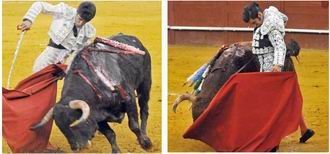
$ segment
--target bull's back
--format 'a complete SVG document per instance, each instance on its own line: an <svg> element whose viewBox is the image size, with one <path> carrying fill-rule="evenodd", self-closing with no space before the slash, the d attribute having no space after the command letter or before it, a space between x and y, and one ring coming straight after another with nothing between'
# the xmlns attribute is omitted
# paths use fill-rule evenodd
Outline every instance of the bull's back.
<svg viewBox="0 0 330 154"><path fill-rule="evenodd" d="M136 89L138 85L142 82L144 78L150 74L150 56L147 50L142 44L136 37L120 34L110 38L113 40L133 46L142 50L147 53L144 55L135 54L131 55L120 54L103 52L93 51L88 52L80 51L76 56L73 61L66 77L64 83L62 94L63 95L70 93L76 93L74 94L83 98L87 95L95 92L89 91L87 93L86 89L90 89L90 87L85 80L74 71L78 70L81 71L82 74L87 77L90 82L98 88L103 89L110 89L105 87L104 81L101 80L99 76L96 75L95 70L101 71L109 81L116 85L120 85L127 90L132 90ZM97 48L107 48L106 44L101 46L96 45ZM93 69L88 64L89 63L93 64ZM77 88L81 90L76 91ZM109 97L111 94L109 92ZM87 58L88 63L86 61Z"/></svg>
<svg viewBox="0 0 330 154"><path fill-rule="evenodd" d="M143 51L145 51L145 55L134 54L128 55L112 54L106 55L112 57L108 59L113 59L106 65L108 66L111 73L111 66L112 64L117 65L120 70L121 78L123 79L122 82L128 83L135 86L137 86L133 88L136 89L138 85L142 82L145 77L145 76L150 75L151 68L151 64L150 55L148 51L144 46L139 39L134 36L131 36L122 34L118 34L110 38L111 40L115 40L122 43L132 46L133 46Z"/></svg>

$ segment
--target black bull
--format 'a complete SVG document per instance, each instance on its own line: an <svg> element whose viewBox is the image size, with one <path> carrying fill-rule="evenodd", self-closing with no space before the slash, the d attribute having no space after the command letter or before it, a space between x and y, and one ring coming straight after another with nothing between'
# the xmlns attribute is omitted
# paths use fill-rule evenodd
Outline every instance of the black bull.
<svg viewBox="0 0 330 154"><path fill-rule="evenodd" d="M130 45L145 51L145 55L126 55L103 52L88 51L84 50L80 51L74 59L64 81L64 85L60 101L50 110L41 122L36 127L40 126L52 117L54 118L56 124L67 139L70 145L72 150L79 150L87 146L97 130L101 132L108 140L112 147L112 152L120 152L116 142L115 132L111 129L107 122L114 122L121 123L125 113L127 113L129 124L129 128L136 134L139 144L145 149L151 148L152 144L146 133L148 114L148 104L151 85L151 60L148 51L136 37L120 34L110 38L113 40ZM103 44L94 42L90 47L97 49L105 49L109 51L119 51L119 50ZM137 95L140 110L141 126L138 122L138 115L135 91ZM115 86L111 88L100 76L100 72L104 74L105 78Z"/></svg>
<svg viewBox="0 0 330 154"><path fill-rule="evenodd" d="M256 55L252 54L251 47L245 45L237 44L233 44L228 47L221 48L220 50L210 62L210 67L209 72L205 78L202 86L202 90L196 95L187 93L179 96L175 101L173 105L173 111L176 112L176 108L181 102L185 100L189 100L192 104L192 114L193 120L196 120L207 107L210 102L217 92L223 86L230 76L238 71L243 72L258 72L260 68L260 64ZM290 40L287 44L287 49L284 67L283 67L282 71L295 71L294 65L292 60L290 56L298 56L300 49L299 45L295 40Z"/></svg>

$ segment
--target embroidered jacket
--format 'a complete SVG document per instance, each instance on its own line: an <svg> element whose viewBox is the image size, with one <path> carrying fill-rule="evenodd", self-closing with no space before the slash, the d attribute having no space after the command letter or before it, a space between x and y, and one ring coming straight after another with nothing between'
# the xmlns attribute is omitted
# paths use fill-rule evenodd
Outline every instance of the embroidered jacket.
<svg viewBox="0 0 330 154"><path fill-rule="evenodd" d="M41 13L45 14L52 15L53 19L48 34L55 44L59 45L60 44L70 51L74 50L74 51L82 49L86 45L87 45L89 40L95 37L96 31L92 24L87 23L79 29L78 35L76 38L73 33L73 28L75 20L75 17L77 13L76 9L71 7L64 3L60 3L56 5L51 4L46 2L35 2L30 8L23 18L29 20L33 23L38 15Z"/></svg>
<svg viewBox="0 0 330 154"><path fill-rule="evenodd" d="M284 41L285 31L285 24L288 20L288 17L282 13L276 8L272 6L268 7L270 8L264 10L263 15L264 13L264 17L262 25L260 27L256 27L254 30L252 45L252 50L254 54L263 54L267 53L274 52L274 59L273 64L283 66L284 64L285 57L286 53L286 46Z"/></svg>

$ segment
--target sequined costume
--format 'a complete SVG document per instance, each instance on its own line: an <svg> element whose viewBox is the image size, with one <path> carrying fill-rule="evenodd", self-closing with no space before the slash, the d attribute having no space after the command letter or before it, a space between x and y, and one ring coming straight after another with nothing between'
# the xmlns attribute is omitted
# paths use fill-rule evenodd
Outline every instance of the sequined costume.
<svg viewBox="0 0 330 154"><path fill-rule="evenodd" d="M262 25L254 29L253 34L252 48L252 52L257 55L261 66L260 68L260 72L271 72L274 65L278 65L282 67L284 63L286 52L286 46L284 41L285 31L285 24L288 20L287 16L280 12L277 8L271 6L263 11L264 17Z"/></svg>

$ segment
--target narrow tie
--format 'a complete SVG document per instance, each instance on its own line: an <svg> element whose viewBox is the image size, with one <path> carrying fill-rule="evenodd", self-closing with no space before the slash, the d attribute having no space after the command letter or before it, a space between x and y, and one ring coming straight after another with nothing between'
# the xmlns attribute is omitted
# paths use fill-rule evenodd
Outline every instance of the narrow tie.
<svg viewBox="0 0 330 154"><path fill-rule="evenodd" d="M73 32L75 37L77 37L78 33L76 26L74 24L73 28Z"/></svg>

